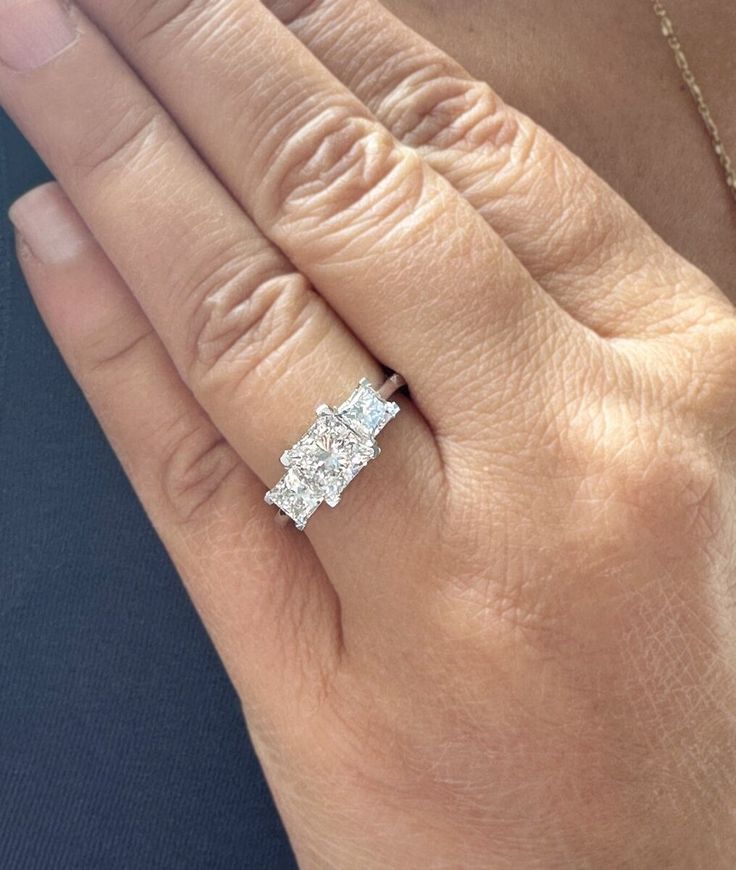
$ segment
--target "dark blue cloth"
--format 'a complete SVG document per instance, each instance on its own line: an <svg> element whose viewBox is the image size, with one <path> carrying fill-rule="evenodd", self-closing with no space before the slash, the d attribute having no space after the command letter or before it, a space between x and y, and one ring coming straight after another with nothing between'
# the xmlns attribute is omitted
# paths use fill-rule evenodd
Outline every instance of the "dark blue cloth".
<svg viewBox="0 0 736 870"><path fill-rule="evenodd" d="M172 567L94 419L38 317L17 266L6 209L16 197L49 175L6 117L0 114L0 517L0 869L5 870L144 870L238 868L289 870L296 864L248 740L236 695Z"/></svg>

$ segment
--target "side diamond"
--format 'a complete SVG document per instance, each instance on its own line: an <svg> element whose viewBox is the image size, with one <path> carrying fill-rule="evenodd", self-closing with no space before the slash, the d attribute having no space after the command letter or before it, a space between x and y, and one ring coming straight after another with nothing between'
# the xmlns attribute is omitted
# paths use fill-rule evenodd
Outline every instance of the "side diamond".
<svg viewBox="0 0 736 870"><path fill-rule="evenodd" d="M362 379L359 385L347 400L336 409L336 413L355 431L369 438L374 438L390 420L398 414L400 407L397 403L384 400L366 379Z"/></svg>
<svg viewBox="0 0 736 870"><path fill-rule="evenodd" d="M293 520L298 529L303 529L307 521L323 500L321 495L299 476L296 470L290 468L272 489L265 496L265 501L278 507Z"/></svg>

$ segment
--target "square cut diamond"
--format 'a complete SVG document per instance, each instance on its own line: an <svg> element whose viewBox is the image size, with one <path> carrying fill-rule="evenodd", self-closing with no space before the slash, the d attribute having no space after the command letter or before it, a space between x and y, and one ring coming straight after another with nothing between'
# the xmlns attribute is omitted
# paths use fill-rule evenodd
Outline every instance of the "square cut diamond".
<svg viewBox="0 0 736 870"><path fill-rule="evenodd" d="M357 474L376 454L376 449L372 442L361 437L332 413L325 413L320 415L301 439L283 457L285 464L292 469L297 469L302 478L309 481L313 489L321 494L328 505L334 507L338 502L342 491Z"/></svg>
<svg viewBox="0 0 736 870"><path fill-rule="evenodd" d="M400 407L397 403L383 400L367 379L363 379L357 388L345 402L336 409L336 413L355 431L369 438L374 438L390 420L398 414Z"/></svg>
<svg viewBox="0 0 736 870"><path fill-rule="evenodd" d="M350 482L380 452L374 438L401 408L397 403L383 399L367 379L362 379L349 398L336 409L323 404L317 408L317 419L295 445L283 453L280 461L287 468L282 478L265 496L265 502L275 505L301 529L323 501L332 507L337 505L344 490Z"/></svg>
<svg viewBox="0 0 736 870"><path fill-rule="evenodd" d="M285 514L291 518L299 529L303 529L307 521L321 503L323 499L321 494L315 491L309 483L302 479L295 469L289 469L272 489L266 493L265 499L267 503L276 505Z"/></svg>

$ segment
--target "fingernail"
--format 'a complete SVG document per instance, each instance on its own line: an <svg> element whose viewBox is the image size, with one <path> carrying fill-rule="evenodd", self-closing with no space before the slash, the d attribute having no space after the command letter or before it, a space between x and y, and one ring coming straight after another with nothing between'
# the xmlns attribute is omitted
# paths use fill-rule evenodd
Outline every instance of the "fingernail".
<svg viewBox="0 0 736 870"><path fill-rule="evenodd" d="M56 183L52 182L31 190L16 201L10 208L9 215L11 221L31 252L38 260L47 265L55 265L64 263L74 259L91 240L91 234L67 198Z"/></svg>
<svg viewBox="0 0 736 870"><path fill-rule="evenodd" d="M42 66L74 42L77 36L77 31L64 6L57 0L0 0L0 61L15 71L29 71Z"/></svg>

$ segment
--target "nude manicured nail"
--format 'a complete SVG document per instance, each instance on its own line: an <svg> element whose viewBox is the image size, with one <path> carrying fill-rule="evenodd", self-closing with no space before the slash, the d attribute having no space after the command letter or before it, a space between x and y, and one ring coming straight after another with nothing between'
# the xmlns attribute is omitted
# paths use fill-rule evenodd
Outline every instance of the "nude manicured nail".
<svg viewBox="0 0 736 870"><path fill-rule="evenodd" d="M17 71L29 71L42 66L74 42L77 36L77 31L65 8L56 0L0 0L0 62Z"/></svg>
<svg viewBox="0 0 736 870"><path fill-rule="evenodd" d="M74 259L91 240L89 231L70 202L55 183L50 183L32 190L16 201L10 208L9 216L13 224L32 254L41 262L48 265L56 265Z"/></svg>

